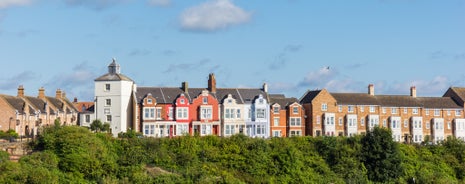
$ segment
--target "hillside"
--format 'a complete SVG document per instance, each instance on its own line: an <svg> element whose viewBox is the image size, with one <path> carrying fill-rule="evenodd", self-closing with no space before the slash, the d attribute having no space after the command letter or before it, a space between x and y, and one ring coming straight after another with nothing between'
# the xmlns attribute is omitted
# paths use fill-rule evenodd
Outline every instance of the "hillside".
<svg viewBox="0 0 465 184"><path fill-rule="evenodd" d="M258 139L237 135L229 138L189 136L157 139L151 138L138 138L130 133L124 138L115 139L106 134L100 133L95 134L82 127L60 127L55 126L46 129L31 146L34 152L21 158L18 163L9 161L7 152L2 151L0 155L0 183L352 183L389 182L408 183L414 180L418 183L462 183L465 175L465 145L461 140L450 139L439 145L406 145L393 142L389 130L377 128L371 133L365 136L349 137L305 137Z"/></svg>

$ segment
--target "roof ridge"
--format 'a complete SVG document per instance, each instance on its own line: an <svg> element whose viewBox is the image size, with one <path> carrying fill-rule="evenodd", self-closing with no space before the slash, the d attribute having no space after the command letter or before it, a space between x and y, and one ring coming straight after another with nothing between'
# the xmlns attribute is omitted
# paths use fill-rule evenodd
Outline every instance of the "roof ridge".
<svg viewBox="0 0 465 184"><path fill-rule="evenodd" d="M235 88L237 93L238 93L239 97L240 98L242 103L244 103L243 97L242 96L237 88Z"/></svg>

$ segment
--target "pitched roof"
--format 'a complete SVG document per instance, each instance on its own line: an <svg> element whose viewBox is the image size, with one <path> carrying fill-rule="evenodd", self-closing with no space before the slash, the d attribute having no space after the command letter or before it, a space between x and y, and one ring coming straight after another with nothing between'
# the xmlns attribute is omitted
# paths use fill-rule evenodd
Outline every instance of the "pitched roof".
<svg viewBox="0 0 465 184"><path fill-rule="evenodd" d="M300 99L300 103L311 103L311 101L322 91L320 90L310 90L306 92Z"/></svg>
<svg viewBox="0 0 465 184"><path fill-rule="evenodd" d="M377 98L368 94L362 93L330 93L336 100L338 104L345 105L379 105L381 104Z"/></svg>
<svg viewBox="0 0 465 184"><path fill-rule="evenodd" d="M19 112L17 113L23 114L24 112L24 108L26 104L24 100L18 97L5 95L1 95L6 101L12 107L16 110Z"/></svg>
<svg viewBox="0 0 465 184"><path fill-rule="evenodd" d="M118 73L109 73L105 74L101 76L94 80L95 81L133 81L133 80L126 76L122 74Z"/></svg>
<svg viewBox="0 0 465 184"><path fill-rule="evenodd" d="M201 94L203 90L208 90L205 88L189 88L187 94L179 87L137 87L136 98L139 103L150 93L156 100L157 98L157 103L174 103L175 99L181 94L185 94L191 103L194 98L195 98ZM217 88L217 93L209 93L212 95L219 101L221 101L226 98L229 93L236 99L238 104L250 103L261 94L265 98L267 98L267 93L260 89L248 88Z"/></svg>
<svg viewBox="0 0 465 184"><path fill-rule="evenodd" d="M44 100L34 97L26 96L25 98L33 105L36 110L38 110L42 113L46 113L46 102Z"/></svg>
<svg viewBox="0 0 465 184"><path fill-rule="evenodd" d="M465 101L465 88L463 87L451 87L451 88L461 99Z"/></svg>
<svg viewBox="0 0 465 184"><path fill-rule="evenodd" d="M282 107L286 107L294 103L299 102L298 99L293 97L287 98L283 95L279 94L279 95L274 94L270 94L270 104L278 104Z"/></svg>
<svg viewBox="0 0 465 184"><path fill-rule="evenodd" d="M79 112L90 111L88 110L92 107L93 109L94 103L95 102L77 102L73 103L74 108Z"/></svg>
<svg viewBox="0 0 465 184"><path fill-rule="evenodd" d="M421 107L423 106L415 97L403 95L376 95L378 96L374 96L380 103L380 105L387 107Z"/></svg>
<svg viewBox="0 0 465 184"><path fill-rule="evenodd" d="M463 108L455 102L452 98L448 97L417 97L416 99L421 103L423 107L428 108L433 108L452 109Z"/></svg>

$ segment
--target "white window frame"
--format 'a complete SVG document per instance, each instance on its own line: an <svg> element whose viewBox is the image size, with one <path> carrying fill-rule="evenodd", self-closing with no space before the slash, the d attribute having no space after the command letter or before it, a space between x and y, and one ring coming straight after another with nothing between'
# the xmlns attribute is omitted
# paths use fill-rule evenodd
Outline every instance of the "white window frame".
<svg viewBox="0 0 465 184"><path fill-rule="evenodd" d="M294 107L296 106L292 107L293 111L293 114L298 114L298 107Z"/></svg>
<svg viewBox="0 0 465 184"><path fill-rule="evenodd" d="M397 108L393 107L391 109L391 113L393 114L397 114Z"/></svg>
<svg viewBox="0 0 465 184"><path fill-rule="evenodd" d="M108 99L105 99L105 106L111 106L112 102L110 98L106 98Z"/></svg>
<svg viewBox="0 0 465 184"><path fill-rule="evenodd" d="M208 107L201 107L200 112L200 116L201 120L211 120L212 118L212 113L213 115L212 108L211 106L206 106Z"/></svg>
<svg viewBox="0 0 465 184"><path fill-rule="evenodd" d="M299 130L290 130L290 137L297 136L301 136L301 131Z"/></svg>
<svg viewBox="0 0 465 184"><path fill-rule="evenodd" d="M278 105L274 106L273 107L273 112L274 114L278 114L280 110L280 106L276 106Z"/></svg>
<svg viewBox="0 0 465 184"><path fill-rule="evenodd" d="M176 119L183 120L187 120L189 116L189 112L188 107L177 107L176 110Z"/></svg>
<svg viewBox="0 0 465 184"><path fill-rule="evenodd" d="M279 119L279 117L275 117L273 120L273 125L275 126L279 126L280 117Z"/></svg>
<svg viewBox="0 0 465 184"><path fill-rule="evenodd" d="M173 119L174 115L173 117L174 113L174 108L173 107L169 107L168 114L168 116L169 120L173 120Z"/></svg>
<svg viewBox="0 0 465 184"><path fill-rule="evenodd" d="M85 122L90 123L90 115L85 115Z"/></svg>
<svg viewBox="0 0 465 184"><path fill-rule="evenodd" d="M354 108L355 109L353 105L348 105L348 111L349 113L354 112Z"/></svg>
<svg viewBox="0 0 465 184"><path fill-rule="evenodd" d="M328 103L322 103L321 106L321 110L323 111L327 111L328 108L326 107L328 107L327 104Z"/></svg>
<svg viewBox="0 0 465 184"><path fill-rule="evenodd" d="M375 111L375 106L370 106L370 113L374 113Z"/></svg>
<svg viewBox="0 0 465 184"><path fill-rule="evenodd" d="M301 118L299 117L291 117L289 122L290 126L301 126Z"/></svg>
<svg viewBox="0 0 465 184"><path fill-rule="evenodd" d="M110 91L111 89L111 84L107 83L106 82L104 91Z"/></svg>
<svg viewBox="0 0 465 184"><path fill-rule="evenodd" d="M256 118L260 118L261 119L266 117L266 110L263 108L257 108L256 111Z"/></svg>
<svg viewBox="0 0 465 184"><path fill-rule="evenodd" d="M455 116L461 116L461 110L455 110Z"/></svg>
<svg viewBox="0 0 465 184"><path fill-rule="evenodd" d="M440 116L440 109L434 109L434 116Z"/></svg>
<svg viewBox="0 0 465 184"><path fill-rule="evenodd" d="M157 120L161 120L162 118L162 108L160 107L156 107L155 110L155 116Z"/></svg>
<svg viewBox="0 0 465 184"><path fill-rule="evenodd" d="M112 116L110 115L106 115L106 122L112 122Z"/></svg>
<svg viewBox="0 0 465 184"><path fill-rule="evenodd" d="M412 108L412 114L418 114L418 108Z"/></svg>
<svg viewBox="0 0 465 184"><path fill-rule="evenodd" d="M144 107L143 110L144 114L143 118L144 116L144 119L155 119L155 108L153 107Z"/></svg>
<svg viewBox="0 0 465 184"><path fill-rule="evenodd" d="M338 112L342 112L342 105L338 105Z"/></svg>

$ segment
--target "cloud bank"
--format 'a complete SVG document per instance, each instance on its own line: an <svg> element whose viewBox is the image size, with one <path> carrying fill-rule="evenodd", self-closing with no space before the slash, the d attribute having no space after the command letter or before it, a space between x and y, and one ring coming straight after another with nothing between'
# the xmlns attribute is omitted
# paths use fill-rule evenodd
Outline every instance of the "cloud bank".
<svg viewBox="0 0 465 184"><path fill-rule="evenodd" d="M207 2L187 9L181 14L180 19L180 23L181 29L186 31L201 32L213 32L226 29L231 27L249 22L251 19L252 14L235 5L232 1L228 0L212 0Z"/></svg>

